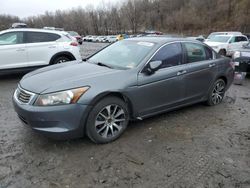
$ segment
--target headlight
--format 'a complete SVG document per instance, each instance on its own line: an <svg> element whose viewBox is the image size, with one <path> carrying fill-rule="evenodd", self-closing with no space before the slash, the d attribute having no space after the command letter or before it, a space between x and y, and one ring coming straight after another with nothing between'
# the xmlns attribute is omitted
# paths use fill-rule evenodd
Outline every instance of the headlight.
<svg viewBox="0 0 250 188"><path fill-rule="evenodd" d="M79 88L63 91L47 94L41 95L38 97L34 105L37 106L50 106L57 105L72 104L76 103L81 96L90 88L88 87L82 87L80 88Z"/></svg>
<svg viewBox="0 0 250 188"><path fill-rule="evenodd" d="M236 51L235 53L234 51L233 58L234 59L239 58L241 56L241 52L240 51Z"/></svg>

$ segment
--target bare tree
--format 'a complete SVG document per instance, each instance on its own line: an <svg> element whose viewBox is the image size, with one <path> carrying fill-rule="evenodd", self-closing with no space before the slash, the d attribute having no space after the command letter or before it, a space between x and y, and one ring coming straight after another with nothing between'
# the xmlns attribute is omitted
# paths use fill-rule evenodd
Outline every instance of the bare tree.
<svg viewBox="0 0 250 188"><path fill-rule="evenodd" d="M21 20L17 17L8 15L0 15L0 28L1 30L9 28L13 22L25 22L31 27L41 28L45 26L63 27L66 30L74 30L82 34L112 34L130 32L136 33L147 30L159 30L164 32L189 34L206 34L213 31L220 30L240 30L244 32L250 32L250 24L248 21L250 14L250 0L126 0L121 3L116 5L106 4L103 1L97 9L92 6L88 6L85 8L80 7L64 11L46 12L42 15L32 16Z"/></svg>

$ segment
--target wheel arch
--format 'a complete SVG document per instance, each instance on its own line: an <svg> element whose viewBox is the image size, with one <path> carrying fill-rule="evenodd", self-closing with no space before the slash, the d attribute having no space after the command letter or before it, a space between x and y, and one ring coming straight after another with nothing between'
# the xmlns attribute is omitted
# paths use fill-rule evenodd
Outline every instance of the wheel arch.
<svg viewBox="0 0 250 188"><path fill-rule="evenodd" d="M121 92L117 91L108 91L110 92L105 92L98 95L91 101L90 105L93 106L97 103L104 98L111 96L116 97L120 99L126 103L128 107L130 118L130 119L132 118L133 119L134 114L134 110L132 102L128 96Z"/></svg>
<svg viewBox="0 0 250 188"><path fill-rule="evenodd" d="M228 83L227 77L225 75L221 75L217 77L215 81L219 79L221 79L225 81L226 87Z"/></svg>
<svg viewBox="0 0 250 188"><path fill-rule="evenodd" d="M68 57L70 60L76 60L76 59L73 54L67 51L62 51L64 52L61 52L54 54L51 58L49 63L50 65L53 64L54 60L59 57L64 56Z"/></svg>

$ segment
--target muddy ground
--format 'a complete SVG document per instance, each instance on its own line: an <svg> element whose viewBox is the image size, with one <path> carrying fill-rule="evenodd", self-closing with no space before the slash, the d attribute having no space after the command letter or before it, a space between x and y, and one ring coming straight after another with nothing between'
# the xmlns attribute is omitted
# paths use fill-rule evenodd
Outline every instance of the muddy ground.
<svg viewBox="0 0 250 188"><path fill-rule="evenodd" d="M48 139L34 132L28 127L21 124L12 107L11 97L22 75L13 75L0 77L0 188L27 188L31 187L50 188L121 187L135 187L152 188L156 187L219 188L250 188L250 79L246 80L243 86L233 85L227 93L223 103L215 107L209 107L199 104L172 112L164 114L142 121L131 123L127 130L120 139L112 143L104 145L96 145L86 138L68 141L56 141ZM104 45L84 43L83 48L83 56L89 55Z"/></svg>

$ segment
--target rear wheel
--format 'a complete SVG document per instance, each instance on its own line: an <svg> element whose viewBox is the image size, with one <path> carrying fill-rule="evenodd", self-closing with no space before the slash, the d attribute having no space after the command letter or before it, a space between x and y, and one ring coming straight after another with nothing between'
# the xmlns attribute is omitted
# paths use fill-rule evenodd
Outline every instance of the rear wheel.
<svg viewBox="0 0 250 188"><path fill-rule="evenodd" d="M87 121L86 130L88 136L93 142L102 144L110 142L116 140L125 130L127 126L129 121L129 117L128 108L124 101L116 97L108 97L106 98L105 98L100 101L95 105L90 113Z"/></svg>
<svg viewBox="0 0 250 188"><path fill-rule="evenodd" d="M210 91L209 94L207 103L209 106L213 106L221 103L223 99L225 94L226 84L224 80L222 79L218 79L213 85L213 86Z"/></svg>
<svg viewBox="0 0 250 188"><path fill-rule="evenodd" d="M58 64L66 62L71 60L71 59L65 56L61 56L56 58L55 58L52 63L53 64Z"/></svg>

